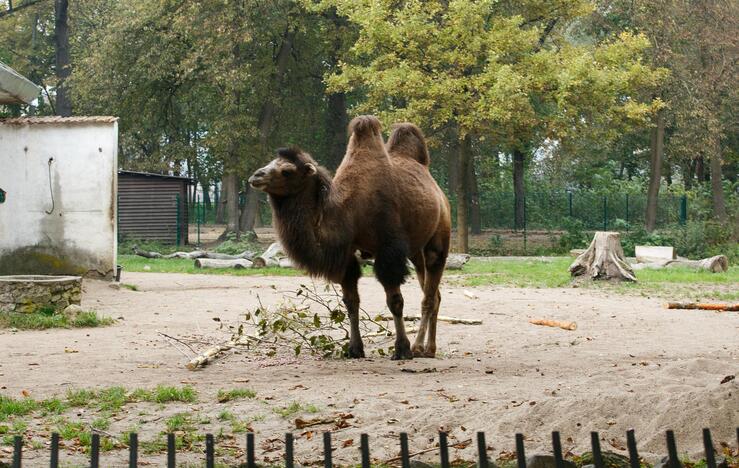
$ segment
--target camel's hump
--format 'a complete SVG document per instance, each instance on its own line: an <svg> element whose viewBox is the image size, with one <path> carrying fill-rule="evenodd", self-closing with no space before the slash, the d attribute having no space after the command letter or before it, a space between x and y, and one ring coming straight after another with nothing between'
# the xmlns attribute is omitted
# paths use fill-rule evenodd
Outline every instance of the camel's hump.
<svg viewBox="0 0 739 468"><path fill-rule="evenodd" d="M392 156L400 155L414 159L424 166L430 166L430 158L424 134L420 128L411 123L399 123L393 125L391 134L387 143L387 151Z"/></svg>

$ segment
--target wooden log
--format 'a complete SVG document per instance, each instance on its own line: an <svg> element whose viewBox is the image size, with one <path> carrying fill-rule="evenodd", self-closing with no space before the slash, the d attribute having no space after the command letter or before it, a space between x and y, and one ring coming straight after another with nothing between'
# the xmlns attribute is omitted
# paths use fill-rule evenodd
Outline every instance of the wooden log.
<svg viewBox="0 0 739 468"><path fill-rule="evenodd" d="M461 270L464 265L469 261L471 255L465 254L458 254L450 253L447 258L446 261L445 269L450 270Z"/></svg>
<svg viewBox="0 0 739 468"><path fill-rule="evenodd" d="M187 363L186 367L191 370L194 370L200 367L205 365L220 354L231 349L233 346L233 342L228 342L230 343L220 344L212 347L197 356Z"/></svg>
<svg viewBox="0 0 739 468"><path fill-rule="evenodd" d="M556 327L561 328L565 330L573 331L577 329L577 325L576 322L567 322L559 321L544 319L532 319L529 321L531 324L552 327Z"/></svg>
<svg viewBox="0 0 739 468"><path fill-rule="evenodd" d="M632 268L625 259L618 232L599 231L595 233L593 240L587 250L575 259L569 268L571 276L587 278L593 280L616 280L637 281Z"/></svg>
<svg viewBox="0 0 739 468"><path fill-rule="evenodd" d="M702 310L725 311L739 311L739 303L734 304L714 303L678 302L670 302L665 305L666 309L678 309L689 310L693 309Z"/></svg>
<svg viewBox="0 0 739 468"><path fill-rule="evenodd" d="M195 260L195 267L199 268L220 269L230 268L239 269L249 268L253 265L251 261L244 259L213 259L201 258Z"/></svg>
<svg viewBox="0 0 739 468"><path fill-rule="evenodd" d="M655 269L680 267L691 268L697 270L704 270L716 273L727 272L729 264L728 259L725 255L719 255L699 260L691 260L679 257L676 259L669 260L651 259L641 258L648 261L634 265L635 269Z"/></svg>

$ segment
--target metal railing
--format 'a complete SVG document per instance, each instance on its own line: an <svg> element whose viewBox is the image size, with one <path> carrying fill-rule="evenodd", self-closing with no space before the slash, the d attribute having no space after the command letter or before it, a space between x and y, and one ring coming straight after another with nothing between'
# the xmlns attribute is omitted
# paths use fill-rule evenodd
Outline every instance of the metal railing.
<svg viewBox="0 0 739 468"><path fill-rule="evenodd" d="M409 450L408 433L399 433L400 456L382 463L387 464L399 461L403 468L410 468L410 459L419 453L411 454ZM666 433L666 444L669 468L682 468L673 431L669 430ZM717 468L716 455L710 430L702 429L706 468ZM640 460L634 430L629 430L626 434L630 468L640 468ZM600 444L599 432L591 432L591 441L593 464L596 468L606 468L606 464ZM487 446L484 432L477 432L477 467L488 468L491 464L487 455ZM559 431L552 432L552 450L556 468L566 468ZM445 432L440 432L438 441L439 459L441 468L450 468L448 437ZM323 437L323 467L330 468L334 466L332 458L333 445L331 432L324 432ZM139 445L137 433L129 433L129 468L136 468L139 464ZM372 464L368 434L360 434L360 455L362 468L370 468ZM91 437L90 454L90 468L100 468L100 435L94 432ZM214 468L216 463L215 448L215 440L213 434L207 434L205 440L205 462L207 468ZM246 468L256 468L255 453L255 433L247 433L246 438ZM294 435L286 432L284 457L286 468L295 467L294 446ZM515 437L517 468L526 468L526 460L523 434L517 433ZM170 432L167 436L167 468L176 467L176 437ZM50 468L59 468L59 434L54 432L51 436ZM15 435L13 453L12 468L22 468L23 438ZM736 427L737 442L739 445L739 427Z"/></svg>

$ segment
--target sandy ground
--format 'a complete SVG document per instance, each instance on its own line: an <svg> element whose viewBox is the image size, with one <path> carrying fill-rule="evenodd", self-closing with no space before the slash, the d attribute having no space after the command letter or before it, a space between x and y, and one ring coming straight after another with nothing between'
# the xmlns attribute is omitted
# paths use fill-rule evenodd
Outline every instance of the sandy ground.
<svg viewBox="0 0 739 468"><path fill-rule="evenodd" d="M702 449L700 428L711 427L715 441L736 445L734 428L739 425L739 379L720 384L723 377L739 372L739 314L696 311L667 311L657 299L616 295L585 289L557 289L471 288L478 298L469 299L460 287L444 286L441 314L483 319L482 326L439 324L439 358L397 362L378 357L359 360L321 360L309 356L258 358L247 352L232 353L201 371L185 370L186 358L156 332L216 341L224 337L213 318L236 323L239 314L256 307L258 295L265 305L274 305L306 278L124 273L123 283L138 285L139 291L111 289L105 282L86 281L82 306L119 319L115 326L94 329L0 332L0 393L18 398L24 389L37 399L63 394L67 389L121 385L131 388L191 384L199 391L199 403L151 409L158 417L145 418L140 410L124 412L108 431L118 434L136 422L144 439L163 430L162 417L184 410L210 416L213 421L200 427L201 432L218 430L216 415L225 408L242 418L261 416L251 424L257 435L259 460L279 460L281 442L260 443L292 430L301 435L296 442L297 458L304 463L320 460L321 432L332 426L316 426L314 436L294 429L293 417L285 420L273 411L294 401L317 406L320 413L299 416L312 417L351 413L350 427L336 431L336 461L358 460L359 433L370 433L373 457L383 461L398 454L397 433L408 431L412 453L432 446L438 429L449 430L453 442L475 439L475 431L485 430L492 457L514 449L514 432L525 433L527 452L548 451L551 430L561 430L565 447L577 454L588 449L590 430L601 431L603 448L616 451L625 448L625 431L635 427L640 450L650 460L664 453L664 430L675 429L679 451L695 454ZM384 310L384 293L374 278L361 279L362 307L373 313ZM244 387L255 389L258 398L221 404L215 400L217 390ZM578 330L570 331L528 324L530 317L577 321ZM421 293L415 281L404 286L407 313L419 313ZM125 465L125 452L105 453L103 466ZM28 467L47 464L45 450L27 453ZM475 445L451 452L454 458L475 459ZM418 458L435 461L437 454L432 451ZM244 462L237 449L230 461ZM156 466L162 457L144 456ZM241 434L232 444L244 446ZM0 462L10 456L0 450Z"/></svg>

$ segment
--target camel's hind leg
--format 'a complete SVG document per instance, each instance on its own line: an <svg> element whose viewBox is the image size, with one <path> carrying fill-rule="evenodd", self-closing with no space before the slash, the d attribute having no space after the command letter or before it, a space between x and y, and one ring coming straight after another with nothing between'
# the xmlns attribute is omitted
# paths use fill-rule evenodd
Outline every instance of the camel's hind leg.
<svg viewBox="0 0 739 468"><path fill-rule="evenodd" d="M349 265L341 282L343 301L346 307L350 322L350 339L348 353L349 358L361 358L365 357L359 324L359 309L360 299L358 291L358 281L361 274L361 268L356 258L352 257Z"/></svg>
<svg viewBox="0 0 739 468"><path fill-rule="evenodd" d="M419 357L424 357L424 344L428 323L428 315L424 307L423 309L418 331L412 349L414 356ZM424 291L426 272L425 258L423 252L420 252L415 256L410 259L416 270L418 280L422 290Z"/></svg>
<svg viewBox="0 0 739 468"><path fill-rule="evenodd" d="M422 313L421 326L413 348L415 357L434 357L436 350L436 326L441 297L439 286L444 270L448 253L449 241L447 237L435 235L424 249L425 265L424 298L422 304ZM426 344L423 344L424 335L420 334L422 330L426 332Z"/></svg>

